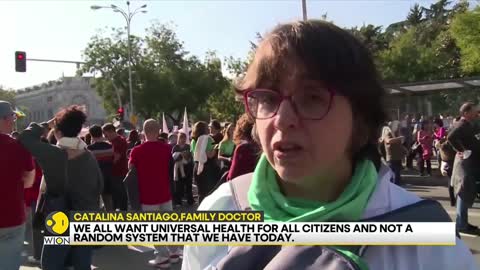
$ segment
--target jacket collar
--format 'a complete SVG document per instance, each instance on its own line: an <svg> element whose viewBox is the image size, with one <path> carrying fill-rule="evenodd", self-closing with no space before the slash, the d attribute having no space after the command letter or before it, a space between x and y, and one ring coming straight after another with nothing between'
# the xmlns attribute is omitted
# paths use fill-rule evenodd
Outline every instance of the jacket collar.
<svg viewBox="0 0 480 270"><path fill-rule="evenodd" d="M391 200L392 201L391 195L391 191L390 187L391 183L390 181L393 175L389 167L382 163L378 175L378 180L377 185L375 189L370 198L362 218L365 219L369 218L386 213L392 210Z"/></svg>

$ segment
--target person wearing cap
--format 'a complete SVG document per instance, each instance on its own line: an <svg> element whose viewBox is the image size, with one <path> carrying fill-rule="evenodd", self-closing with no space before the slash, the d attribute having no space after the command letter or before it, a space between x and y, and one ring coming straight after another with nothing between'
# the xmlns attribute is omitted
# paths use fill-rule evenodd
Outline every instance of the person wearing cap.
<svg viewBox="0 0 480 270"><path fill-rule="evenodd" d="M2 175L0 178L0 212L3 216L0 220L0 269L19 269L21 262L21 255L25 231L26 211L24 199L24 188L28 188L32 186L34 182L35 172L35 165L31 154L15 139L10 136L14 129L16 118L16 114L12 109L11 104L5 101L0 101L0 171Z"/></svg>
<svg viewBox="0 0 480 270"><path fill-rule="evenodd" d="M457 153L453 166L452 181L456 198L457 213L456 222L457 230L462 233L471 234L479 234L479 228L468 223L468 208L472 207L477 194L476 185L476 180L480 178L480 131L476 129L473 122L478 118L479 108L471 102L467 102L461 106L460 111L461 119L455 123L454 127L449 133L447 137L448 141Z"/></svg>

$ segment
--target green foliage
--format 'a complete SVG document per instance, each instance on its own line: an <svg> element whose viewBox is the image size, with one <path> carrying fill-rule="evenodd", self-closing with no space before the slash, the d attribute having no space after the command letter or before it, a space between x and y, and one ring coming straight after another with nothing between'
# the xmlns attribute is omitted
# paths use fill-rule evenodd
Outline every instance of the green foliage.
<svg viewBox="0 0 480 270"><path fill-rule="evenodd" d="M205 60L201 61L196 57L188 55L171 26L159 24L154 24L147 30L147 36L143 38L131 36L133 94L135 109L140 116L145 118L156 117L162 112L176 124L180 122L181 115L177 112L187 106L189 112L194 114L202 108L209 97L218 94L229 85L228 80L222 76L222 63L214 52L208 52ZM126 105L129 101L128 72L128 48L122 30L114 30L112 37L94 36L84 51L84 55L86 63L83 68L83 72L100 73L102 77L95 79L95 86L99 94L104 99L107 110L113 113L120 104Z"/></svg>
<svg viewBox="0 0 480 270"><path fill-rule="evenodd" d="M7 101L11 103L12 104L14 104L15 98L15 92L12 90L4 90L0 85L0 100L5 101Z"/></svg>
<svg viewBox="0 0 480 270"><path fill-rule="evenodd" d="M455 40L456 43L460 49L462 58L462 68L465 73L480 73L480 6L471 11L459 14L453 19L450 30L451 34Z"/></svg>

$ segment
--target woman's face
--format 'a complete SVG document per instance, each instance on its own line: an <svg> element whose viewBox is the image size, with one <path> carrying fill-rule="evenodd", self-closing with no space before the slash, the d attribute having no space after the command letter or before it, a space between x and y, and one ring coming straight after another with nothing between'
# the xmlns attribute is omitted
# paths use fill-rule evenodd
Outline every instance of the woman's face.
<svg viewBox="0 0 480 270"><path fill-rule="evenodd" d="M233 138L234 128L234 126L232 125L228 128L228 132L227 130L229 138Z"/></svg>
<svg viewBox="0 0 480 270"><path fill-rule="evenodd" d="M350 154L351 136L353 129L353 114L349 101L343 96L334 95L329 112L322 120L303 120L296 113L290 101L285 100L281 103L276 115L270 119L256 120L257 129L262 148L269 161L281 179L288 182L294 182L313 177L327 177L340 169L344 165L350 162ZM281 93L286 96L300 93L308 88L312 92L312 86L298 76L293 76L280 82L278 88ZM324 87L316 84L319 90Z"/></svg>

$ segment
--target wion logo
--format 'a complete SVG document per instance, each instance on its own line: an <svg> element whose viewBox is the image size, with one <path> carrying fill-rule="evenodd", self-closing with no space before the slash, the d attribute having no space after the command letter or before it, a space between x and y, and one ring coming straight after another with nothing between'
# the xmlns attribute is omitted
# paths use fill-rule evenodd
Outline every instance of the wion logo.
<svg viewBox="0 0 480 270"><path fill-rule="evenodd" d="M51 235L47 236L44 236L44 245L70 245L70 240L69 236L61 236L68 230L69 226L69 222L68 218L66 214L62 212L51 212L47 217L45 221L45 225L47 232Z"/></svg>

